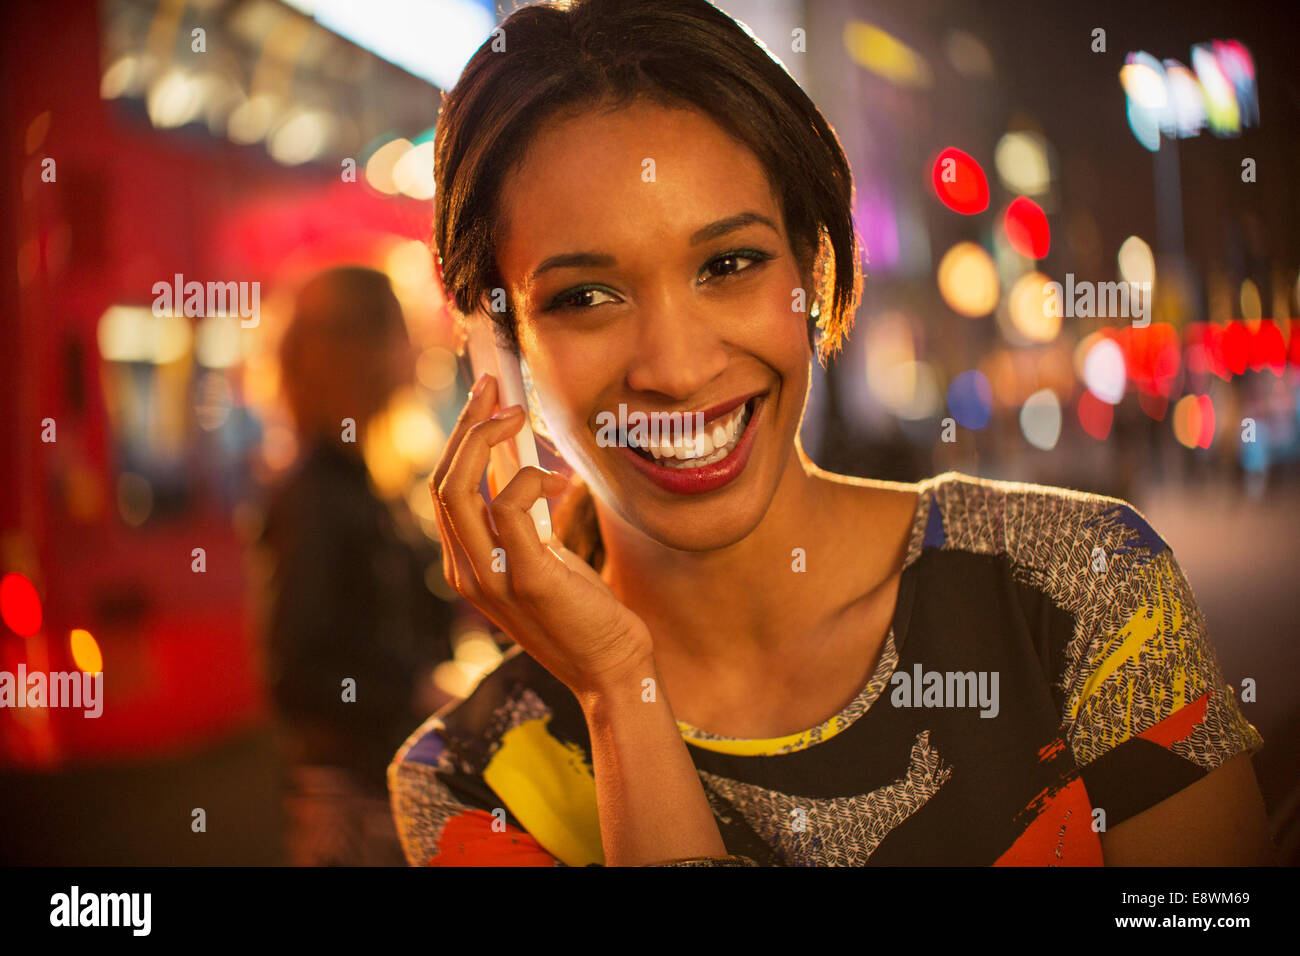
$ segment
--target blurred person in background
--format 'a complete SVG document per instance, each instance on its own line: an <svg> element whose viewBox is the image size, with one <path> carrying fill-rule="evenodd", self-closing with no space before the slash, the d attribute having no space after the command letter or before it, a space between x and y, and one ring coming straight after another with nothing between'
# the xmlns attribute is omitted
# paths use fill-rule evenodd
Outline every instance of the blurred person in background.
<svg viewBox="0 0 1300 956"><path fill-rule="evenodd" d="M261 543L270 562L267 614L269 681L292 773L293 793L288 802L290 858L295 865L382 865L403 863L386 798L384 767L410 729L412 716L427 716L438 703L431 675L436 663L449 658L453 607L428 591L425 570L441 560L403 503L382 501L373 491L361 450L366 426L413 377L413 354L401 308L385 275L365 267L340 267L315 276L301 289L280 349L283 387L298 433L300 456L287 477L271 494Z"/></svg>

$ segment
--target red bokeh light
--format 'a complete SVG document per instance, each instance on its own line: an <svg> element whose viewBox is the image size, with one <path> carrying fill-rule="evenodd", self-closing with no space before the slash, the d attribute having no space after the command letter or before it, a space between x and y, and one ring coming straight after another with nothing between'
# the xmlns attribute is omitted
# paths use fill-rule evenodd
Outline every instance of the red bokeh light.
<svg viewBox="0 0 1300 956"><path fill-rule="evenodd" d="M1105 440L1109 435L1113 422L1113 406L1103 401L1085 389L1079 399L1076 411L1081 427L1091 437L1098 440Z"/></svg>
<svg viewBox="0 0 1300 956"><path fill-rule="evenodd" d="M1239 321L1230 322L1223 334L1220 346L1224 365L1227 371L1234 375L1243 374L1248 364L1250 341L1250 336L1243 324Z"/></svg>
<svg viewBox="0 0 1300 956"><path fill-rule="evenodd" d="M1216 419L1214 407L1210 395L1197 395L1197 402L1200 412L1200 427L1197 443L1198 447L1209 449L1214 439Z"/></svg>
<svg viewBox="0 0 1300 956"><path fill-rule="evenodd" d="M981 167L971 156L956 148L950 147L943 150L935 160L932 170L933 187L937 196L948 208L965 215L971 215L987 210L989 203L989 189L987 179Z"/></svg>
<svg viewBox="0 0 1300 956"><path fill-rule="evenodd" d="M42 610L40 600L34 585L22 574L11 572L0 578L0 616L13 632L24 637L30 637L39 631L42 623Z"/></svg>
<svg viewBox="0 0 1300 956"><path fill-rule="evenodd" d="M1046 257L1050 248L1050 229L1046 215L1041 207L1033 201L1024 197L1018 197L1010 205L1006 211L1004 219L1004 227L1009 242L1016 251L1027 258L1040 260Z"/></svg>
<svg viewBox="0 0 1300 956"><path fill-rule="evenodd" d="M1267 320L1260 322L1250 336L1249 349L1249 366L1254 371L1269 370L1279 377L1284 370L1286 361L1286 346L1280 330L1274 322Z"/></svg>
<svg viewBox="0 0 1300 956"><path fill-rule="evenodd" d="M1130 377L1141 392L1155 396L1170 397L1181 366L1178 332L1169 323L1154 323L1144 328L1125 327L1117 331L1116 338L1123 351Z"/></svg>

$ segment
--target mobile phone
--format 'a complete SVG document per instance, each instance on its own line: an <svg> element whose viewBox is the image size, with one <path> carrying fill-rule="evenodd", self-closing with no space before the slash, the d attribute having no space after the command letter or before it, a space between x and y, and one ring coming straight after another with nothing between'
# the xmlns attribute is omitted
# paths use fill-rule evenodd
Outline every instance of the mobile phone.
<svg viewBox="0 0 1300 956"><path fill-rule="evenodd" d="M473 316L467 317L467 344L474 381L484 372L495 376L499 386L499 402L501 409L518 404L525 409L525 422L510 442L501 442L492 448L488 474L489 491L494 498L523 466L540 466L536 442L527 417L528 406L520 360L512 351L498 344L493 323L480 309ZM551 517L547 500L540 496L529 511L542 544L550 541L553 535Z"/></svg>

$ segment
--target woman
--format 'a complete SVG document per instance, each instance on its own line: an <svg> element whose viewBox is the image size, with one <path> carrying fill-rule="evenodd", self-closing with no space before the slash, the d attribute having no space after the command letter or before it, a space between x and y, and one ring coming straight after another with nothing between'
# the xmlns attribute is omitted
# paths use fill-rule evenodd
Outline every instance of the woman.
<svg viewBox="0 0 1300 956"><path fill-rule="evenodd" d="M833 131L796 83L744 29L704 0L641 3L589 0L565 8L523 7L474 55L444 105L436 137L436 237L444 288L463 314L483 307L531 371L539 417L575 479L527 467L488 504L478 491L491 448L524 427L525 410L502 407L492 378L478 381L432 477L448 580L520 645L462 704L433 717L403 745L389 771L390 793L411 864L626 865L1260 862L1269 854L1262 804L1247 755L1263 744L1225 685L1188 585L1167 547L1134 510L1116 499L949 473L912 485L847 478L817 469L797 440L814 354L829 359L849 330L860 287L849 168ZM620 406L640 414L703 413L709 443L607 448L598 424ZM541 543L526 512L539 496L558 497L559 542Z"/></svg>

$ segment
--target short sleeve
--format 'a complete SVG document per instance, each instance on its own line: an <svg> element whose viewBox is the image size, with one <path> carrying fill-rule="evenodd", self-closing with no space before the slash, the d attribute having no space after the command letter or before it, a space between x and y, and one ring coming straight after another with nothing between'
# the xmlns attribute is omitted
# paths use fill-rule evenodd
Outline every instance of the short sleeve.
<svg viewBox="0 0 1300 956"><path fill-rule="evenodd" d="M1168 546L1133 508L1123 505L1110 510L1088 542L1088 573L1096 578L1090 612L1079 616L1080 631L1065 685L1063 721L1069 743L1094 806L1104 809L1111 826L1150 807L1199 780L1237 754L1258 752L1263 738L1245 716L1231 686L1225 680L1192 587Z"/></svg>
<svg viewBox="0 0 1300 956"><path fill-rule="evenodd" d="M564 866L517 822L479 775L467 772L454 755L443 733L444 727L436 715L415 732L400 749L388 769L388 782L395 825L408 863L413 866Z"/></svg>

